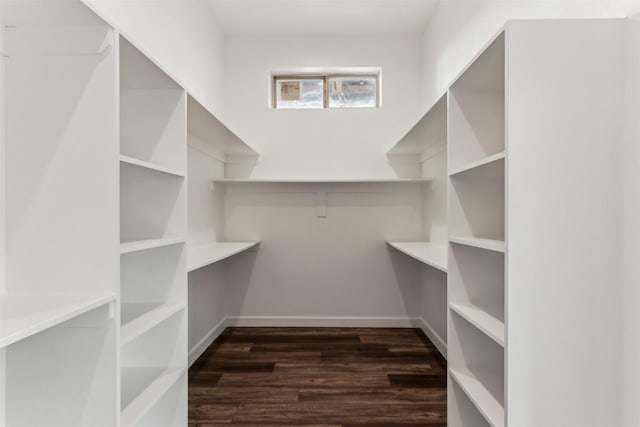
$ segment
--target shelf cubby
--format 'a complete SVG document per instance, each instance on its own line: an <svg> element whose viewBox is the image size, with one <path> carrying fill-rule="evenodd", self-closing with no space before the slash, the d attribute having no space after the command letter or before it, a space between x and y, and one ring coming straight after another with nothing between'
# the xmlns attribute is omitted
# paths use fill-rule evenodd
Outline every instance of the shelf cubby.
<svg viewBox="0 0 640 427"><path fill-rule="evenodd" d="M121 133L120 154L125 156L172 170L184 174L186 167L186 93L181 87L161 70L149 59L123 37L120 37L120 62L121 66L120 91L120 119Z"/></svg>
<svg viewBox="0 0 640 427"><path fill-rule="evenodd" d="M483 386L466 370L449 370L449 385L448 404L449 424L464 427L504 427L504 408L491 395L487 393ZM478 409L482 407L482 412Z"/></svg>
<svg viewBox="0 0 640 427"><path fill-rule="evenodd" d="M132 311L123 312L123 321L133 318L138 309L143 309L147 304L150 310L154 305L159 306L165 304L178 304L186 301L186 275L184 271L186 262L184 244L159 247L148 250L128 253L121 256L121 303L126 306L130 304L143 304L139 306L128 306Z"/></svg>
<svg viewBox="0 0 640 427"><path fill-rule="evenodd" d="M449 225L450 235L461 238L475 238L504 241L505 234L505 179L504 157L451 176L449 188Z"/></svg>
<svg viewBox="0 0 640 427"><path fill-rule="evenodd" d="M171 384L166 387L167 374L177 378L186 370L186 332L184 328L186 321L186 310L184 306L154 325L125 344L121 348L121 374L122 394L121 405L124 418L134 418L141 417L140 408L134 411L130 408L132 404L134 408L140 406L140 399L147 401L149 408L153 403L149 397L153 395L156 400L162 397L159 389L168 389ZM159 385L165 383L165 388ZM133 417L132 412L138 414ZM136 424L132 420L130 425Z"/></svg>
<svg viewBox="0 0 640 427"><path fill-rule="evenodd" d="M481 160L499 153L505 151L505 77L504 34L500 34L482 53L456 80L452 85L449 92L449 162L450 171Z"/></svg>
<svg viewBox="0 0 640 427"><path fill-rule="evenodd" d="M184 177L169 174L127 163L120 163L120 181L121 243L144 240L168 238L177 238L185 235L186 221L185 196L185 181Z"/></svg>
<svg viewBox="0 0 640 427"><path fill-rule="evenodd" d="M477 408L491 426L501 426L504 421L504 348L461 316L454 312L449 316L449 334L448 351L449 357L448 364L451 376Z"/></svg>
<svg viewBox="0 0 640 427"><path fill-rule="evenodd" d="M56 304L39 301L42 312L33 314L30 319L40 330L12 343L0 350L4 351L3 382L2 387L6 392L2 420L7 426L24 427L38 425L87 425L105 427L116 425L115 396L117 392L117 377L116 324L111 298L76 301L72 304L60 304L60 298L55 298ZM62 306L66 307L64 316L47 317L46 323L57 321L44 330L43 324L35 321L47 311L43 305L61 314ZM22 319L29 317L26 313L22 313ZM61 318L68 319L58 323Z"/></svg>

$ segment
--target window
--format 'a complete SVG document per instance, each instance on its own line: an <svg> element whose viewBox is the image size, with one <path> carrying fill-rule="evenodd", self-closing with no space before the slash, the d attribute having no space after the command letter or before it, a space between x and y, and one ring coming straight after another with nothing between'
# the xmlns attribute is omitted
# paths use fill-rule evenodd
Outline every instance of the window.
<svg viewBox="0 0 640 427"><path fill-rule="evenodd" d="M277 75L273 76L274 108L281 109L311 109L334 108L374 108L379 106L378 97L378 75L366 74L361 74L348 75L344 74L328 75L304 75L300 76L290 75Z"/></svg>

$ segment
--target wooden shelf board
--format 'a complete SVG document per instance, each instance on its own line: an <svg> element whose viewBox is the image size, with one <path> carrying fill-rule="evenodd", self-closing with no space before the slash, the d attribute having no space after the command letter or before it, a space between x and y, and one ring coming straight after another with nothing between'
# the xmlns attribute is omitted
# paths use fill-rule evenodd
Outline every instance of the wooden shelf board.
<svg viewBox="0 0 640 427"><path fill-rule="evenodd" d="M145 240L141 240L126 242L122 242L120 245L120 253L123 254L166 246L183 243L185 242L185 239L180 237L168 237L170 238L149 239Z"/></svg>
<svg viewBox="0 0 640 427"><path fill-rule="evenodd" d="M144 161L128 156L120 155L120 162L130 165L136 166L158 172L165 173L176 176L181 177L185 177L186 175L184 171L180 171L172 168Z"/></svg>
<svg viewBox="0 0 640 427"><path fill-rule="evenodd" d="M19 341L111 302L115 300L115 294L99 295L69 295L47 294L2 294L0 298L0 348L6 347Z"/></svg>
<svg viewBox="0 0 640 427"><path fill-rule="evenodd" d="M387 179L381 178L368 178L340 179L336 178L316 179L228 179L217 179L212 182L217 183L272 183L276 184L281 183L290 183L294 184L299 183L347 183L345 184L354 183L419 183L430 182L433 180L424 178L416 179L403 179L391 178Z"/></svg>
<svg viewBox="0 0 640 427"><path fill-rule="evenodd" d="M429 242L409 242L385 241L388 245L409 256L421 262L444 272L447 272L447 248L446 244L442 244L442 245Z"/></svg>
<svg viewBox="0 0 640 427"><path fill-rule="evenodd" d="M133 426L146 414L150 411L153 407L167 392L186 372L186 368L168 368L125 407L121 412L121 425L124 427Z"/></svg>
<svg viewBox="0 0 640 427"><path fill-rule="evenodd" d="M497 319L485 311L471 304L465 303L450 303L449 305L451 309L500 345L504 347L504 341L505 329L504 322Z"/></svg>
<svg viewBox="0 0 640 427"><path fill-rule="evenodd" d="M454 236L450 236L448 240L452 243L475 247L503 253L505 252L505 242L499 240L479 238L469 237Z"/></svg>
<svg viewBox="0 0 640 427"><path fill-rule="evenodd" d="M258 245L260 241L253 241L249 242L215 242L203 245L195 246L187 249L187 271L190 272L205 266L218 262L252 248Z"/></svg>
<svg viewBox="0 0 640 427"><path fill-rule="evenodd" d="M483 416L492 427L504 427L504 408L489 392L482 384L469 370L461 368L450 368L449 370L452 377L469 398Z"/></svg>
<svg viewBox="0 0 640 427"><path fill-rule="evenodd" d="M502 152L489 156L474 162L469 163L461 167L455 168L449 171L449 176L453 176L494 163L505 159L505 153L503 150Z"/></svg>
<svg viewBox="0 0 640 427"><path fill-rule="evenodd" d="M123 304L122 310L127 313L125 317L134 317L133 319L122 325L120 336L120 345L124 346L178 312L185 308L185 303L178 304L161 304L151 308L148 304ZM144 309L145 305L150 309L141 313L139 309ZM137 311L138 316L131 316L132 311Z"/></svg>

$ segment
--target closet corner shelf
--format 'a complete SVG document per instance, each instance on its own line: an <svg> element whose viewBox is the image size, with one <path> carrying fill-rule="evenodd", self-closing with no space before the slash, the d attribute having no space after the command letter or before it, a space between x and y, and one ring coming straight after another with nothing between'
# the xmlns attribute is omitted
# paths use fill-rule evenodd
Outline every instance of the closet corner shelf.
<svg viewBox="0 0 640 427"><path fill-rule="evenodd" d="M329 183L327 184L336 183L338 184L343 183L347 184L364 183L418 183L431 182L432 179L423 178L413 179L409 179L391 178L387 179L383 178L357 178L351 179L347 178L343 179L334 178L318 179L240 179L227 178L223 179L217 179L212 182L217 183L239 183L260 183L283 184L291 183L292 184L319 183L317 184Z"/></svg>
<svg viewBox="0 0 640 427"><path fill-rule="evenodd" d="M124 242L120 244L120 253L123 254L166 246L184 243L186 239L179 237L172 237L168 238L151 239L132 241L128 242Z"/></svg>
<svg viewBox="0 0 640 427"><path fill-rule="evenodd" d="M120 345L124 346L162 322L185 308L185 303L171 304L160 304L152 307L148 304L126 303L122 305L122 317L132 319L121 326L121 336Z"/></svg>
<svg viewBox="0 0 640 427"><path fill-rule="evenodd" d="M503 150L502 152L495 154L473 162L467 164L461 167L455 168L449 171L449 176L457 175L484 166L489 165L495 162L505 159L505 153Z"/></svg>
<svg viewBox="0 0 640 427"><path fill-rule="evenodd" d="M121 426L127 427L136 425L153 407L180 379L186 372L186 368L168 368L131 402L121 411Z"/></svg>
<svg viewBox="0 0 640 427"><path fill-rule="evenodd" d="M474 247L504 253L505 251L505 243L504 241L489 239L469 237L449 236L449 242Z"/></svg>
<svg viewBox="0 0 640 427"><path fill-rule="evenodd" d="M403 242L395 241L386 241L387 244L393 248L421 262L444 272L447 273L447 248L446 244L438 244L430 242L421 242L417 241L411 242L407 241Z"/></svg>
<svg viewBox="0 0 640 427"><path fill-rule="evenodd" d="M249 242L215 242L203 245L195 246L187 249L187 271L190 272L205 266L215 263L252 248L258 245L260 241L253 241Z"/></svg>
<svg viewBox="0 0 640 427"><path fill-rule="evenodd" d="M28 294L2 294L0 298L0 348L6 347L26 338L104 305L110 303L115 300L115 294L88 295Z"/></svg>
<svg viewBox="0 0 640 427"><path fill-rule="evenodd" d="M482 384L469 370L461 368L450 368L449 370L452 377L473 403L479 411L492 427L504 427L504 408L489 392Z"/></svg>
<svg viewBox="0 0 640 427"><path fill-rule="evenodd" d="M497 343L504 347L504 335L505 333L504 322L497 319L485 311L471 304L465 303L450 303L448 307L477 328Z"/></svg>
<svg viewBox="0 0 640 427"><path fill-rule="evenodd" d="M184 172L160 165L148 162L133 158L128 156L120 155L120 162L126 164L136 166L150 170L158 172L166 173L172 175L180 177L184 177L186 176Z"/></svg>

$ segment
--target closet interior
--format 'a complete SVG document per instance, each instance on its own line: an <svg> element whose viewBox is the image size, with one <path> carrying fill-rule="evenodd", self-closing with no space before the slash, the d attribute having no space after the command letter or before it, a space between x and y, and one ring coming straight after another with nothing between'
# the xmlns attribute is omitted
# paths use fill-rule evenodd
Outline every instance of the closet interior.
<svg viewBox="0 0 640 427"><path fill-rule="evenodd" d="M0 300L0 426L10 427L43 425L138 426L187 426L187 369L228 326L419 327L448 360L448 414L450 426L590 425L617 415L614 401L595 404L594 382L614 396L616 383L592 366L616 365L616 338L618 299L608 284L621 279L622 226L616 225L621 215L622 151L625 123L625 89L637 81L637 63L629 52L638 47L637 22L623 19L509 21L402 137L390 142L385 157L397 176L256 177L251 174L261 155L130 38L82 2L4 2L0 4L2 144L0 170L2 221ZM593 333L604 341L595 349ZM569 395L555 400L555 389Z"/></svg>

